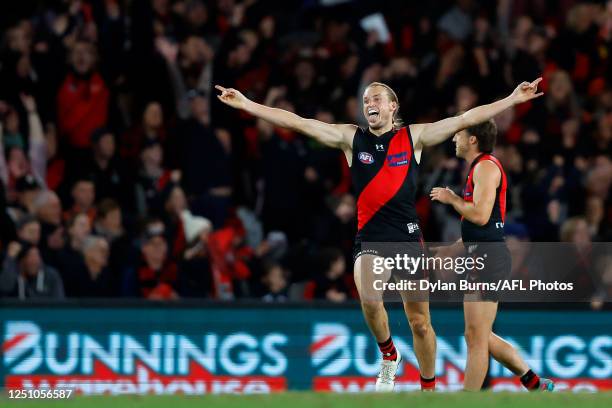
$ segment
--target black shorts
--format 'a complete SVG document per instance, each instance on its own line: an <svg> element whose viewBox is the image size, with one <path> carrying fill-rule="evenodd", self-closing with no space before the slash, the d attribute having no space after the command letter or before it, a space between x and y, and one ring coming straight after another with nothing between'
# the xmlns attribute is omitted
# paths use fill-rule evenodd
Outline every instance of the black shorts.
<svg viewBox="0 0 612 408"><path fill-rule="evenodd" d="M363 242L359 239L355 240L353 248L353 264L362 255L367 254L385 258L391 258L395 259L398 255L402 261L400 266L404 266L404 257L413 258L418 258L427 257L427 252L420 235L418 240L413 240L405 242ZM399 269L393 268L392 275L395 279L421 279L426 278L428 274L425 268L419 267L415 268L414 265L409 263L408 268L403 268Z"/></svg>
<svg viewBox="0 0 612 408"><path fill-rule="evenodd" d="M479 270L475 269L470 270L464 277L471 282L475 282L490 283L508 279L511 273L511 256L505 242L501 241L500 242L472 243L465 243L466 250L468 255L475 259L479 257L484 267ZM499 301L499 291L479 290L481 300ZM475 292L466 292L470 294Z"/></svg>

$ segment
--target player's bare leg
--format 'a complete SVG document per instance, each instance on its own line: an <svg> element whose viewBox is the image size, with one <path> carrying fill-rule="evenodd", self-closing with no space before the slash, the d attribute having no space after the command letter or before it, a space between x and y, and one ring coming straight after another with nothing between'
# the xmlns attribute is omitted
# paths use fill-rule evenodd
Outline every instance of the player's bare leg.
<svg viewBox="0 0 612 408"><path fill-rule="evenodd" d="M379 343L387 340L390 336L390 332L388 322L388 316L382 298L382 293L373 289L373 280L378 279L388 280L389 272L386 272L380 276L372 274L374 255L362 255L355 261L354 270L354 279L360 298L362 310L367 324L371 332Z"/></svg>
<svg viewBox="0 0 612 408"><path fill-rule="evenodd" d="M492 327L497 311L497 302L468 301L464 303L465 327L465 337L468 349L464 383L464 389L470 391L476 391L481 389L488 368L489 360L489 338L492 332Z"/></svg>
<svg viewBox="0 0 612 408"><path fill-rule="evenodd" d="M432 382L431 386L434 387L436 350L436 336L433 328L431 324L431 319L429 309L429 302L404 302L404 308L413 336L414 351L419 364L422 390L428 387L423 383Z"/></svg>
<svg viewBox="0 0 612 408"><path fill-rule="evenodd" d="M511 371L520 378L522 384L529 390L552 391L554 388L554 383L549 379L541 378L535 374L513 346L505 340L492 332L489 337L489 351L492 357Z"/></svg>
<svg viewBox="0 0 612 408"><path fill-rule="evenodd" d="M488 343L489 351L492 357L511 371L516 375L521 376L529 370L529 367L519 354L517 350L509 343L494 333L490 333Z"/></svg>
<svg viewBox="0 0 612 408"><path fill-rule="evenodd" d="M388 315L384 306L382 292L374 289L374 281L379 279L387 282L390 276L390 271L385 271L383 274L377 275L373 273L373 261L375 257L372 255L363 255L357 258L354 267L354 276L355 282L360 298L362 310L367 324L370 330L375 337L383 357L381 369L376 381L376 391L392 391L394 387L395 379L396 374L402 360L401 355L394 345L392 340L388 322Z"/></svg>

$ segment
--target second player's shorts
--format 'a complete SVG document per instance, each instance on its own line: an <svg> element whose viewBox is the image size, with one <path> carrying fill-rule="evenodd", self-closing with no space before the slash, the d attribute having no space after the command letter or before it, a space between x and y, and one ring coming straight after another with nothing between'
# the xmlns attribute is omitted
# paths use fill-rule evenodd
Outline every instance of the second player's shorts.
<svg viewBox="0 0 612 408"><path fill-rule="evenodd" d="M505 242L470 243L465 243L468 256L475 258L479 257L484 263L484 268L481 270L472 269L466 274L465 278L471 282L479 282L492 283L502 281L509 278L511 271L511 256ZM499 301L499 291L481 290L480 293L481 300Z"/></svg>

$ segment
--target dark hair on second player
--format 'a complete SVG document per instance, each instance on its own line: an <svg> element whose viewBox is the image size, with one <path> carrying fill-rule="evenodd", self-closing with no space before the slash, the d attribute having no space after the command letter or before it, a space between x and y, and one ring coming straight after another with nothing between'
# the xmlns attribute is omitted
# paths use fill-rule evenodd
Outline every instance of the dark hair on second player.
<svg viewBox="0 0 612 408"><path fill-rule="evenodd" d="M471 127L467 128L468 134L476 137L478 141L478 147L480 152L487 153L491 153L496 145L497 127L495 122L492 118L490 120L483 122Z"/></svg>

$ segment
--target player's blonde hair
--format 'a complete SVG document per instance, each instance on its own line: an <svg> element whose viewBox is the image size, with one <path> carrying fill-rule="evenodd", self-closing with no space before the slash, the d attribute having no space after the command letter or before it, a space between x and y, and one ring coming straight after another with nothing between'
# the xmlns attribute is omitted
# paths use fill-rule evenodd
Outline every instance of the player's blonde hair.
<svg viewBox="0 0 612 408"><path fill-rule="evenodd" d="M374 86L379 86L385 89L386 92L390 101L395 102L397 106L396 110L393 113L392 121L394 129L399 129L404 125L403 121L399 115L399 111L400 107L399 100L396 94L391 87L384 83L380 82L371 82L366 88L366 90Z"/></svg>

